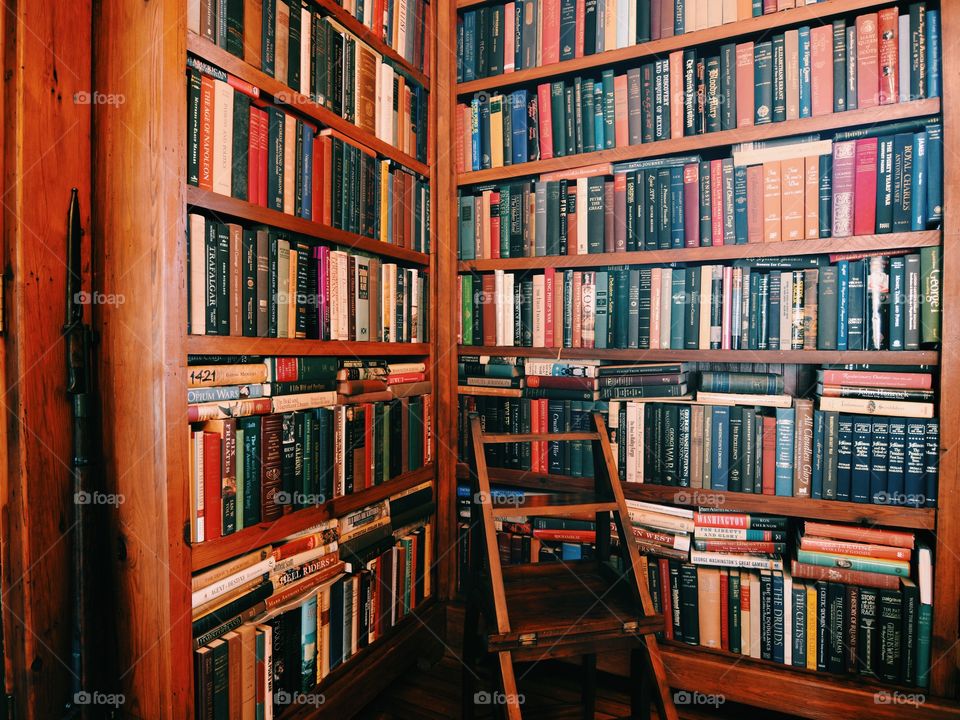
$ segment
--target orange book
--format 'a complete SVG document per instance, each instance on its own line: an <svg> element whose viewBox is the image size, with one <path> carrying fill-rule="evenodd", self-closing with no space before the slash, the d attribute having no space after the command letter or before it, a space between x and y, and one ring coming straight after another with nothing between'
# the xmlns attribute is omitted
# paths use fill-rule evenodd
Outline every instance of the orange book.
<svg viewBox="0 0 960 720"><path fill-rule="evenodd" d="M627 75L615 75L614 82L615 110L615 143L616 147L624 147L629 145L628 118L627 83Z"/></svg>
<svg viewBox="0 0 960 720"><path fill-rule="evenodd" d="M551 108L551 86L549 82L540 84L537 88L539 143L540 147L540 159L549 159L553 157L552 119Z"/></svg>
<svg viewBox="0 0 960 720"><path fill-rule="evenodd" d="M781 162L781 239L787 241L803 239L805 227L804 207L805 187L805 164L803 158L788 159Z"/></svg>
<svg viewBox="0 0 960 720"><path fill-rule="evenodd" d="M496 259L500 259L500 234L501 222L505 219L501 216L500 191L491 191L489 198L490 232L489 241L490 253L490 257ZM506 219L509 220L508 214Z"/></svg>
<svg viewBox="0 0 960 720"><path fill-rule="evenodd" d="M738 21L752 18L752 0L737 0L737 19Z"/></svg>
<svg viewBox="0 0 960 720"><path fill-rule="evenodd" d="M778 160L763 164L763 176L764 184L763 188L764 242L778 242L782 239L781 230L781 164Z"/></svg>
<svg viewBox="0 0 960 720"><path fill-rule="evenodd" d="M830 24L811 27L810 35L811 41L811 92L812 116L818 116L833 113L833 28Z"/></svg>
<svg viewBox="0 0 960 720"><path fill-rule="evenodd" d="M492 346L496 345L496 304L488 300L496 296L495 277L494 273L483 273L481 283L484 301L482 308L483 344L487 346Z"/></svg>
<svg viewBox="0 0 960 720"><path fill-rule="evenodd" d="M541 66L560 62L560 0L543 0L540 4L541 34ZM512 6L508 6L508 11L512 10Z"/></svg>
<svg viewBox="0 0 960 720"><path fill-rule="evenodd" d="M201 78L200 109L199 155L199 171L198 186L203 189L212 191L213 179L212 169L213 165L213 146L214 108L214 80L204 73Z"/></svg>
<svg viewBox="0 0 960 720"><path fill-rule="evenodd" d="M243 19L243 59L249 64L257 68L261 68L262 20L262 0L244 0Z"/></svg>
<svg viewBox="0 0 960 720"><path fill-rule="evenodd" d="M469 105L463 104L461 113L463 120L462 128L463 136L463 149L460 161L464 172L472 169L472 122L473 116L472 109Z"/></svg>
<svg viewBox="0 0 960 720"><path fill-rule="evenodd" d="M724 244L723 212L723 193L722 160L712 160L710 164L711 212L711 245L719 246Z"/></svg>
<svg viewBox="0 0 960 720"><path fill-rule="evenodd" d="M763 242L764 201L763 188L763 180L764 174L762 165L752 165L747 168L747 213L748 243L756 243Z"/></svg>
<svg viewBox="0 0 960 720"><path fill-rule="evenodd" d="M855 22L857 47L857 95L858 109L877 106L879 98L879 48L878 13L869 13L858 17Z"/></svg>
<svg viewBox="0 0 960 720"><path fill-rule="evenodd" d="M671 138L682 138L684 133L683 128L684 123L683 116L684 111L683 92L683 50L678 50L669 54L669 62L671 125Z"/></svg>
<svg viewBox="0 0 960 720"><path fill-rule="evenodd" d="M786 118L786 120L794 120L799 118L799 45L798 30L788 30L784 33L785 61Z"/></svg>
<svg viewBox="0 0 960 720"><path fill-rule="evenodd" d="M819 156L811 156L804 159L805 164L804 221L804 238L809 239L817 239L819 235Z"/></svg>
<svg viewBox="0 0 960 720"><path fill-rule="evenodd" d="M737 128L754 126L755 107L754 93L755 89L754 74L754 42L747 42L736 45L736 104Z"/></svg>
<svg viewBox="0 0 960 720"><path fill-rule="evenodd" d="M562 309L564 306L564 285L561 274L559 278L554 282L554 299L553 303L554 311L553 315L554 325L553 333L554 341L554 346L562 346L563 330L563 314Z"/></svg>
<svg viewBox="0 0 960 720"><path fill-rule="evenodd" d="M458 103L455 118L455 158L456 172L461 173L465 172L464 165L465 138L464 135L464 115L463 110L465 106Z"/></svg>
<svg viewBox="0 0 960 720"><path fill-rule="evenodd" d="M882 9L878 13L878 79L879 83L878 100L880 105L898 103L899 88L898 47L898 11L896 7Z"/></svg>
<svg viewBox="0 0 960 720"><path fill-rule="evenodd" d="M697 567L697 581L699 628L699 642L701 646L719 649L721 645L721 621L720 572L719 568L705 567Z"/></svg>

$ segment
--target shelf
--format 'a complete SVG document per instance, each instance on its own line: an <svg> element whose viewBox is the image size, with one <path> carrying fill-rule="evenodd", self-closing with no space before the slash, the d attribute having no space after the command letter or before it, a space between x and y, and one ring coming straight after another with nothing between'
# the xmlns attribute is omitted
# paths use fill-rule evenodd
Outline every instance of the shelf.
<svg viewBox="0 0 960 720"><path fill-rule="evenodd" d="M293 215L256 205L249 202L188 185L186 196L188 206L207 210L218 215L266 225L313 237L349 249L370 253L408 263L423 266L429 265L430 257L426 254L341 230Z"/></svg>
<svg viewBox="0 0 960 720"><path fill-rule="evenodd" d="M821 116L760 125L621 147L593 152L522 163L491 169L467 172L458 175L458 186L494 182L507 179L556 171L571 171L577 168L602 163L612 163L651 157L659 157L679 153L693 152L735 144L830 130L843 129L861 125L873 124L937 114L941 106L939 98L928 99L829 114Z"/></svg>
<svg viewBox="0 0 960 720"><path fill-rule="evenodd" d="M935 526L936 509L914 508L801 498L633 483L621 483L627 499L689 507L717 507L728 511L760 513L830 521L922 530L933 530ZM492 481L533 490L581 493L593 490L593 479L490 467L489 472ZM467 465L460 463L457 476L462 479L468 477Z"/></svg>
<svg viewBox="0 0 960 720"><path fill-rule="evenodd" d="M416 159L315 102L310 98L295 91L284 83L275 79L204 38L188 31L187 36L187 51L255 86L272 97L280 105L286 105L322 124L338 131L386 157L391 159L424 176L429 176L430 167Z"/></svg>
<svg viewBox="0 0 960 720"><path fill-rule="evenodd" d="M683 34L551 64L539 66L456 84L457 96L469 95L479 91L503 88L573 73L606 68L616 64L658 56L662 57L670 52L707 44L720 42L812 21L822 21L831 16L885 4L876 0L830 0L823 2ZM463 9L484 3L488 0L458 0L457 7Z"/></svg>
<svg viewBox="0 0 960 720"><path fill-rule="evenodd" d="M468 260L459 262L460 272L478 272L498 270L527 270L548 268L582 268L630 264L662 264L678 262L702 262L745 259L903 249L941 245L941 230L930 231L866 235L841 238L828 238L767 243L762 243L592 254Z"/></svg>
<svg viewBox="0 0 960 720"><path fill-rule="evenodd" d="M274 521L259 524L217 539L195 544L191 547L191 566L194 573L265 545L277 542L327 519L338 517L386 498L423 482L434 479L434 467L429 465L414 471L409 472L380 485L345 496L336 498L321 505L294 511Z"/></svg>
<svg viewBox="0 0 960 720"><path fill-rule="evenodd" d="M431 347L425 343L401 343L324 341L305 339L257 338L237 336L188 335L186 339L187 352L192 355L303 356L416 357L429 355Z"/></svg>
<svg viewBox="0 0 960 720"><path fill-rule="evenodd" d="M835 351L793 350L789 351L769 350L765 351L749 350L658 350L575 348L544 348L459 345L459 355L468 355L547 358L556 360L597 359L606 359L624 362L662 362L666 361L807 364L853 364L934 365L938 363L939 352L934 350L914 351Z"/></svg>

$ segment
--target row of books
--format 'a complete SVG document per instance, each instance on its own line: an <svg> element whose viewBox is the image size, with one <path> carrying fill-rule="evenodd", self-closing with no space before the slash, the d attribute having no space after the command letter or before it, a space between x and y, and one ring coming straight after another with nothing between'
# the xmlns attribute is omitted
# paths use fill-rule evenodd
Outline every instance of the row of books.
<svg viewBox="0 0 960 720"><path fill-rule="evenodd" d="M789 31L765 42L722 45L718 54L699 58L696 50L674 51L670 56L615 74L613 70L602 71L599 78L586 75L540 83L535 90L520 89L506 94L478 93L469 104L461 104L456 118L463 134L459 164L463 171L496 168L531 160L561 157L755 125L816 116L931 96L931 85L939 94L939 57L928 57L924 4L915 4L900 23L907 33L890 39L889 65L879 63L877 14L864 15L848 29L842 19L826 25ZM857 43L857 29L870 28L871 42ZM895 7L885 13L891 28L898 25ZM938 33L939 19L930 26Z"/></svg>
<svg viewBox="0 0 960 720"><path fill-rule="evenodd" d="M816 139L762 147L735 147L731 157L706 161L695 155L606 164L542 175L539 180L523 180L461 190L459 201L459 256L461 260L572 255L786 241L925 230L942 223L942 127L936 117L840 133L832 141Z"/></svg>
<svg viewBox="0 0 960 720"><path fill-rule="evenodd" d="M246 227L233 223L223 223L198 213L188 214L188 333L199 335L222 335L352 341L425 342L429 339L429 276L420 270L382 261L379 257L356 254L316 244L311 238L262 227Z"/></svg>
<svg viewBox="0 0 960 720"><path fill-rule="evenodd" d="M325 8L300 0L268 0L262 3L262 12L244 12L248 2L219 3L215 0L192 0L187 29L208 39L272 77L366 130L412 154L419 152L419 140L407 145L407 139L391 132L386 122L392 105L407 107L411 96L418 115L413 124L426 133L426 90L392 62L334 19ZM383 0L368 8L374 35L395 49L414 66L423 67L427 49L423 43L428 5L422 0ZM377 24L373 23L374 5L381 5Z"/></svg>
<svg viewBox="0 0 960 720"><path fill-rule="evenodd" d="M512 273L499 270L481 275L460 275L460 344L508 347L665 349L822 350L914 350L940 342L940 247L925 247L914 253L890 256L880 255L822 265L816 256L735 261L731 264L690 267L619 266L587 271L545 269L542 273Z"/></svg>
<svg viewBox="0 0 960 720"><path fill-rule="evenodd" d="M196 717L273 717L289 705L322 704L323 698L312 691L326 676L382 637L431 596L432 525L427 516L433 512L432 488L428 482L383 502L308 529L275 546L263 547L193 577L193 620Z"/></svg>
<svg viewBox="0 0 960 720"><path fill-rule="evenodd" d="M628 0L624 2L609 0L518 0L462 12L458 22L458 83L531 68L688 33L813 3L805 0L650 0Z"/></svg>
<svg viewBox="0 0 960 720"><path fill-rule="evenodd" d="M316 505L378 485L432 462L433 406L429 381L388 384L388 379L330 380L338 372L335 358L305 358L271 358L266 362L239 366L235 374L229 366L191 365L190 376L204 379L219 373L220 380L192 382L187 398L204 400L187 406L190 434L191 539L197 543L221 537L301 508ZM205 400L220 389L228 396L234 388L247 397L239 400ZM423 365L397 366L396 378L422 374Z"/></svg>
<svg viewBox="0 0 960 720"><path fill-rule="evenodd" d="M189 72L187 181L191 185L363 236L426 252L429 246L429 183L392 161L379 160L373 151L334 130L318 128L275 105L250 100L250 87L235 86L232 76L217 77L217 72L207 73L211 66L191 58Z"/></svg>

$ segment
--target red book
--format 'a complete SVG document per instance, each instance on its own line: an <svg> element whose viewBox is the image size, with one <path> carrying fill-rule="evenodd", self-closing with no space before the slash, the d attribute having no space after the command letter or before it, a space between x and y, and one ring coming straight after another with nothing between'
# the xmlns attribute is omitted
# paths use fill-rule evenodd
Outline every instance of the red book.
<svg viewBox="0 0 960 720"><path fill-rule="evenodd" d="M547 388L568 389L591 390L596 389L596 383L595 378L559 376L542 376L532 375L525 378L526 386L532 388L538 387Z"/></svg>
<svg viewBox="0 0 960 720"><path fill-rule="evenodd" d="M373 470L370 452L374 443L373 426L374 408L373 404L368 403L363 406L364 420L364 447L356 450L363 460L363 466L364 488L367 489L373 487Z"/></svg>
<svg viewBox="0 0 960 720"><path fill-rule="evenodd" d="M868 235L874 233L876 224L876 198L878 138L864 138L856 141L855 170L855 189L854 222L853 231L854 235Z"/></svg>
<svg viewBox="0 0 960 720"><path fill-rule="evenodd" d="M728 595L729 591L729 571L721 568L719 577L720 607L720 633L721 649L726 651L729 650L729 599Z"/></svg>
<svg viewBox="0 0 960 720"><path fill-rule="evenodd" d="M560 0L542 0L540 7L541 29L541 64L546 65L559 62L560 56Z"/></svg>
<svg viewBox="0 0 960 720"><path fill-rule="evenodd" d="M717 246L724 244L723 237L723 195L722 160L712 160L710 165L711 179L711 227L712 245Z"/></svg>
<svg viewBox="0 0 960 720"><path fill-rule="evenodd" d="M763 204L764 200L764 182L762 165L755 165L747 167L747 213L748 243L758 243L763 242L764 222Z"/></svg>
<svg viewBox="0 0 960 720"><path fill-rule="evenodd" d="M932 389L932 375L927 373L886 372L832 370L823 370L818 372L818 378L826 385L842 385L860 387L869 387L899 389L911 389L928 390Z"/></svg>
<svg viewBox="0 0 960 720"><path fill-rule="evenodd" d="M762 431L762 494L769 495L775 495L776 427L776 418L769 416L763 416Z"/></svg>
<svg viewBox="0 0 960 720"><path fill-rule="evenodd" d="M683 174L684 210L684 237L685 247L699 247L700 243L699 204L699 164L695 162L684 166Z"/></svg>
<svg viewBox="0 0 960 720"><path fill-rule="evenodd" d="M627 244L626 231L627 227L626 216L627 211L626 194L626 173L616 173L613 182L613 250L617 252L627 251Z"/></svg>
<svg viewBox="0 0 960 720"><path fill-rule="evenodd" d="M483 334L483 344L487 346L492 346L496 345L496 306L492 301L495 297L496 292L495 281L495 275L492 273L484 273L482 277L481 285L483 294L482 314Z"/></svg>
<svg viewBox="0 0 960 720"><path fill-rule="evenodd" d="M578 241L577 184L577 180L569 180L567 187L567 255L573 255L577 254ZM545 176L541 176L542 182Z"/></svg>
<svg viewBox="0 0 960 720"><path fill-rule="evenodd" d="M651 0L649 4L650 6L650 40L656 40L661 38L661 20L662 8L660 0Z"/></svg>
<svg viewBox="0 0 960 720"><path fill-rule="evenodd" d="M660 6L660 39L674 36L674 15L673 0L653 0L654 4L659 2Z"/></svg>
<svg viewBox="0 0 960 720"><path fill-rule="evenodd" d="M671 585L670 580L669 561L661 557L658 562L660 576L661 606L665 620L665 625L664 634L667 639L673 639L673 620L672 599L670 589Z"/></svg>
<svg viewBox="0 0 960 720"><path fill-rule="evenodd" d="M490 232L489 242L490 252L490 257L500 259L501 208L500 205L500 193L497 191L492 191L489 196Z"/></svg>
<svg viewBox="0 0 960 720"><path fill-rule="evenodd" d="M831 24L813 26L810 31L811 57L811 91L812 115L816 116L829 114L833 113L833 29Z"/></svg>
<svg viewBox="0 0 960 720"><path fill-rule="evenodd" d="M800 549L859 557L907 561L911 560L912 551L907 548L895 547L859 542L843 541L806 535L800 538Z"/></svg>
<svg viewBox="0 0 960 720"><path fill-rule="evenodd" d="M737 128L746 127L754 125L755 110L754 99L755 84L754 77L754 42L747 42L736 45L736 106Z"/></svg>
<svg viewBox="0 0 960 720"><path fill-rule="evenodd" d="M727 350L731 349L733 329L732 327L733 267L724 265L722 282L723 298L721 349Z"/></svg>
<svg viewBox="0 0 960 720"><path fill-rule="evenodd" d="M878 77L879 85L878 100L880 105L897 103L899 98L898 35L898 9L894 7L881 9L878 13Z"/></svg>
<svg viewBox="0 0 960 720"><path fill-rule="evenodd" d="M508 4L505 8L504 15L504 50L503 73L515 72L515 30L516 14L512 5ZM417 33L418 38L421 33Z"/></svg>
<svg viewBox="0 0 960 720"><path fill-rule="evenodd" d="M544 317L544 343L545 347L550 348L555 347L554 328L555 269L551 267L547 267L544 271L544 298L545 302ZM497 344L494 342L488 344L492 345ZM484 325L486 328L486 321Z"/></svg>
<svg viewBox="0 0 960 720"><path fill-rule="evenodd" d="M552 118L551 107L551 88L550 83L542 83L537 87L538 105L538 117L540 152L540 159L549 159L553 157Z"/></svg>
<svg viewBox="0 0 960 720"><path fill-rule="evenodd" d="M222 536L222 510L221 493L222 471L222 443L221 436L215 432L203 431L203 451L204 538L208 541Z"/></svg>
<svg viewBox="0 0 960 720"><path fill-rule="evenodd" d="M627 76L623 74L614 76L615 114L615 143L616 147L624 147L629 145L628 118L628 105Z"/></svg>
<svg viewBox="0 0 960 720"><path fill-rule="evenodd" d="M465 147L464 138L464 120L463 105L458 105L455 115L455 131L456 135L455 142L455 150L456 172L461 173L465 172L464 163L464 151Z"/></svg>
<svg viewBox="0 0 960 720"><path fill-rule="evenodd" d="M853 233L855 189L856 141L851 141L834 142L833 149L833 200L832 237L850 237Z"/></svg>
<svg viewBox="0 0 960 720"><path fill-rule="evenodd" d="M258 117L260 126L259 137L259 145L258 152L259 156L258 165L260 173L260 178L258 182L259 193L258 204L264 208L267 204L267 185L268 163L268 146L269 142L268 119L266 112L261 112Z"/></svg>
<svg viewBox="0 0 960 720"><path fill-rule="evenodd" d="M794 579L805 579L817 581L835 582L843 584L892 590L898 590L900 586L900 578L894 575L830 567L825 567L803 563L793 560L791 564L792 575Z"/></svg>
<svg viewBox="0 0 960 720"><path fill-rule="evenodd" d="M613 252L615 247L615 193L614 182L607 180L604 184L604 252Z"/></svg>
<svg viewBox="0 0 960 720"><path fill-rule="evenodd" d="M763 15L776 13L778 10L778 0L763 0Z"/></svg>
<svg viewBox="0 0 960 720"><path fill-rule="evenodd" d="M259 155L257 151L259 144L259 136L260 126L256 114L262 111L252 105L249 109L249 117L248 146L247 150L248 156L248 177L247 198L250 203L256 204L259 196L258 182L260 177L259 170Z"/></svg>
<svg viewBox="0 0 960 720"><path fill-rule="evenodd" d="M684 134L683 128L684 124L683 81L683 50L677 50L669 54L669 76L671 112L670 120L671 138L682 138Z"/></svg>
<svg viewBox="0 0 960 720"><path fill-rule="evenodd" d="M320 138L316 138L313 144L313 168L311 180L312 192L312 199L311 216L314 222L322 223L324 198L325 192L329 189L324 186L324 176L322 170L324 163L323 154L325 145ZM379 175L380 170L378 162L375 172ZM254 131L251 124L251 132Z"/></svg>
<svg viewBox="0 0 960 720"><path fill-rule="evenodd" d="M591 530L575 530L553 529L533 529L533 536L542 540L552 541L579 542L590 543L595 542L596 536L595 531Z"/></svg>
<svg viewBox="0 0 960 720"><path fill-rule="evenodd" d="M575 11L575 57L579 58L584 55L585 25L585 0L576 0Z"/></svg>
<svg viewBox="0 0 960 720"><path fill-rule="evenodd" d="M914 533L910 532L815 521L806 520L804 524L804 535L810 535L819 537L871 543L911 549L914 547L915 538Z"/></svg>
<svg viewBox="0 0 960 720"><path fill-rule="evenodd" d="M534 400L529 403L530 411L530 427L532 433L539 433L539 410L540 406L538 401ZM539 441L533 441L531 444L531 472L536 473L542 472L540 465L539 448Z"/></svg>
<svg viewBox="0 0 960 720"><path fill-rule="evenodd" d="M322 170L324 187L328 188L332 188L332 138L329 136L322 136L319 143L323 145L323 165ZM323 198L323 209L322 216L313 218L328 226L332 225L332 206L328 192L328 196Z"/></svg>
<svg viewBox="0 0 960 720"><path fill-rule="evenodd" d="M857 45L857 108L861 109L876 106L878 101L880 78L879 79L878 17L877 13L869 13L858 17L855 22Z"/></svg>
<svg viewBox="0 0 960 720"><path fill-rule="evenodd" d="M199 168L198 187L207 190L212 190L213 142L214 112L214 79L204 74L201 78L200 109L199 114Z"/></svg>

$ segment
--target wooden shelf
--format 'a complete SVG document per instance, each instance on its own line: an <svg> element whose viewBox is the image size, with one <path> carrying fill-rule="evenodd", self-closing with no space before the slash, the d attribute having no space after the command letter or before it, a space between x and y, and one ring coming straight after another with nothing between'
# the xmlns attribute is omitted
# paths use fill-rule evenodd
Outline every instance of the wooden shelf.
<svg viewBox="0 0 960 720"><path fill-rule="evenodd" d="M849 237L717 246L576 255L546 256L499 259L481 259L462 261L458 265L461 272L479 272L499 270L529 270L547 268L580 268L630 264L662 264L678 262L707 262L712 261L888 250L936 246L941 244L941 230L867 235Z"/></svg>
<svg viewBox="0 0 960 720"><path fill-rule="evenodd" d="M664 56L670 52L705 44L722 42L813 21L818 24L832 16L885 4L876 0L830 0L814 4L692 32L550 64L460 83L456 87L457 96L469 95L481 91L513 86L568 74L606 68L616 64L658 56ZM482 4L489 0L458 0L457 7L462 9Z"/></svg>
<svg viewBox="0 0 960 720"><path fill-rule="evenodd" d="M547 358L557 360L572 359L606 359L624 362L662 362L667 361L808 364L864 364L868 363L898 365L933 365L938 363L939 352L934 350L914 351L846 351L712 350L663 350L568 348L544 348L459 345L458 349L459 355L468 355Z"/></svg>
<svg viewBox="0 0 960 720"><path fill-rule="evenodd" d="M295 355L312 356L413 357L427 356L431 350L428 343L404 343L324 341L306 339L256 338L237 336L188 335L186 339L187 354L195 355L252 355L291 356Z"/></svg>
<svg viewBox="0 0 960 720"><path fill-rule="evenodd" d="M261 523L217 539L195 544L191 548L191 564L194 573L249 551L284 539L311 526L330 518L339 517L370 504L375 503L397 493L433 478L434 469L431 464L371 488L331 500L323 504L294 511L274 521Z"/></svg>
<svg viewBox="0 0 960 720"><path fill-rule="evenodd" d="M341 230L313 221L253 204L249 202L187 185L187 206L204 209L221 216L263 224L316 238L348 249L370 253L408 263L423 266L429 265L430 259L428 254L419 252Z"/></svg>
<svg viewBox="0 0 960 720"><path fill-rule="evenodd" d="M284 83L275 79L204 38L188 31L187 36L187 51L255 86L272 97L279 104L289 106L312 119L344 134L382 155L399 163L424 176L429 176L430 167L416 159L318 104L307 96L295 91Z"/></svg>
<svg viewBox="0 0 960 720"><path fill-rule="evenodd" d="M622 483L626 499L690 507L715 507L730 511L761 513L819 520L922 530L934 530L936 510L928 508L915 508L790 497L633 483ZM492 481L535 490L581 493L593 490L592 479L490 467L489 472ZM457 474L460 479L468 477L467 465L460 463Z"/></svg>
<svg viewBox="0 0 960 720"><path fill-rule="evenodd" d="M458 174L458 186L494 182L507 179L556 171L571 171L577 168L600 163L612 163L651 157L659 157L679 153L693 152L735 144L830 130L845 129L861 125L873 124L937 114L941 106L939 97L923 100L848 111L813 117L696 135L523 163Z"/></svg>

